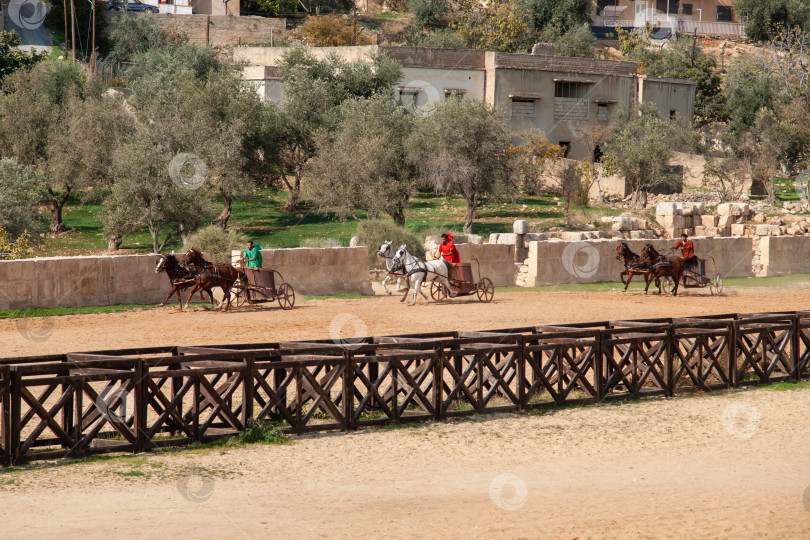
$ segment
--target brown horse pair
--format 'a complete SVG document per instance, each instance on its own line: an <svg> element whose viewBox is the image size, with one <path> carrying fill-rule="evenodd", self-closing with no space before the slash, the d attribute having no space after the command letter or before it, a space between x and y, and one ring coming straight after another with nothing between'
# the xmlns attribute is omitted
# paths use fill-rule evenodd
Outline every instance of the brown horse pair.
<svg viewBox="0 0 810 540"><path fill-rule="evenodd" d="M172 287L166 298L161 305L162 308L175 293L177 296L180 310L182 311L183 306L180 292L195 285L197 281L192 273L188 268L181 264L173 254L161 254L156 264L155 272L159 273L162 271L166 273L170 281ZM214 301L211 289L205 289L209 296L212 306ZM202 290L200 290L200 298L203 300Z"/></svg>
<svg viewBox="0 0 810 540"><path fill-rule="evenodd" d="M186 308L195 292L202 290L208 291L216 286L223 290L223 298L215 309L221 309L223 304L227 302L225 310L229 309L231 302L230 293L235 283L239 280L247 284L246 274L229 264L214 264L205 260L200 250L192 247L184 256L182 261L189 269L197 282L186 303Z"/></svg>
<svg viewBox="0 0 810 540"><path fill-rule="evenodd" d="M622 242L617 248L616 258L624 263L625 269L620 275L620 279L625 286L625 292L634 275L641 275L645 277L645 294L648 293L649 285L654 281L661 295L661 278L668 277L674 280L673 296L677 295L678 286L681 280L685 266L683 260L679 257L672 257L668 258L659 254L655 249L652 244L648 244L642 248L640 256L631 251L626 242Z"/></svg>

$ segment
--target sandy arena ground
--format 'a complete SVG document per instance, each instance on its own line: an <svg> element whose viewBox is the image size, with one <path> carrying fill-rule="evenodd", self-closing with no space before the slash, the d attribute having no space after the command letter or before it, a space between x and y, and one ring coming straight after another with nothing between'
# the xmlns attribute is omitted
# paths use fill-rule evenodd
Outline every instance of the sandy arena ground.
<svg viewBox="0 0 810 540"><path fill-rule="evenodd" d="M810 388L778 392L764 389L560 410L545 414L480 416L465 420L409 427L294 437L291 444L124 457L69 465L41 464L0 474L0 538L83 537L138 537L265 538L269 536L308 537L703 538L807 538L810 534ZM693 290L677 298L618 293L497 293L493 304L484 305L469 297L437 305L402 306L392 296L367 299L302 301L294 311L251 308L237 313L177 312L172 308L115 314L82 315L20 321L0 320L0 338L5 356L75 351L140 345L207 344L313 338L458 329L471 330L575 321L807 309L810 304L810 289L729 289L721 299L709 297L707 290Z"/></svg>

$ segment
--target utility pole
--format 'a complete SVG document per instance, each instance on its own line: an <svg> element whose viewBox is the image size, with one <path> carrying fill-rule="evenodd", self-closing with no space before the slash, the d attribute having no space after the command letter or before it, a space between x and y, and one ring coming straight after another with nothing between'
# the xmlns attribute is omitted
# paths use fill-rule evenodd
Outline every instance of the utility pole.
<svg viewBox="0 0 810 540"><path fill-rule="evenodd" d="M96 17L95 0L89 0L91 5L92 15L92 39L91 68L94 75L95 75L96 66L95 63L96 58L95 37L96 21Z"/></svg>
<svg viewBox="0 0 810 540"><path fill-rule="evenodd" d="M63 9L64 27L65 49L65 53L67 50L67 42L68 38L67 23L67 0L63 0Z"/></svg>
<svg viewBox="0 0 810 540"><path fill-rule="evenodd" d="M75 64L76 59L75 42L75 9L74 0L71 0L71 36L72 56L72 60Z"/></svg>

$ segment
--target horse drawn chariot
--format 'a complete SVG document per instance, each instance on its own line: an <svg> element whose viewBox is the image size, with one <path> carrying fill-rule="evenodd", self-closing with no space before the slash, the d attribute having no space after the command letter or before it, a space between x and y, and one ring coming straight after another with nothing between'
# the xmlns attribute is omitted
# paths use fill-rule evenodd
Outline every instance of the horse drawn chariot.
<svg viewBox="0 0 810 540"><path fill-rule="evenodd" d="M472 262L460 262L455 264L456 276L447 278L448 285L438 279L434 279L431 284L430 291L431 298L436 301L444 300L448 297L462 296L475 294L479 301L486 303L491 302L494 296L494 286L492 282L489 278L480 276L480 264L477 259L473 259L477 266L478 281L473 279Z"/></svg>
<svg viewBox="0 0 810 540"><path fill-rule="evenodd" d="M241 267L241 271L245 277L245 281L241 278L231 287L231 301L239 307L247 303L252 304L266 301L270 302L277 301L282 309L289 310L295 305L295 293L293 287L285 282L281 274L276 270L252 267Z"/></svg>
<svg viewBox="0 0 810 540"><path fill-rule="evenodd" d="M708 287L712 296L718 296L722 293L723 287L723 276L716 271L716 263L713 257L709 257L705 259L698 258L694 267L685 269L683 273L681 283L684 288L703 288ZM666 277L662 279L662 285L665 292L669 293L672 289L674 285L672 278ZM706 264L707 260L711 260L712 264L712 270L710 275L706 273Z"/></svg>

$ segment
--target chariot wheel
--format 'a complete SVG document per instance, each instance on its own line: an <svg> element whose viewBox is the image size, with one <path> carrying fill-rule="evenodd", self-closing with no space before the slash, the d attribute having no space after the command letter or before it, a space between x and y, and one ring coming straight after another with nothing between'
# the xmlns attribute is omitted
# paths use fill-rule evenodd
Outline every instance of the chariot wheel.
<svg viewBox="0 0 810 540"><path fill-rule="evenodd" d="M721 274L714 274L711 278L709 285L710 292L714 296L718 296L722 293L723 289L723 280Z"/></svg>
<svg viewBox="0 0 810 540"><path fill-rule="evenodd" d="M239 307L243 306L246 301L247 297L246 291L240 288L236 288L231 291L231 303Z"/></svg>
<svg viewBox="0 0 810 540"><path fill-rule="evenodd" d="M438 302L446 299L448 295L448 291L442 282L436 280L431 282L430 291L430 295L433 300Z"/></svg>
<svg viewBox="0 0 810 540"><path fill-rule="evenodd" d="M279 287L276 292L276 296L280 306L282 309L287 310L291 309L294 305L295 301L295 295L294 290L292 286L286 283L282 283Z"/></svg>
<svg viewBox="0 0 810 540"><path fill-rule="evenodd" d="M661 280L662 288L663 292L667 294L671 294L674 288L674 281L669 277L662 277Z"/></svg>
<svg viewBox="0 0 810 540"><path fill-rule="evenodd" d="M476 285L476 294L480 302L488 303L491 302L494 296L494 286L492 282L489 278L483 277Z"/></svg>

